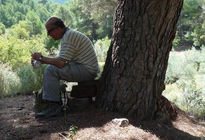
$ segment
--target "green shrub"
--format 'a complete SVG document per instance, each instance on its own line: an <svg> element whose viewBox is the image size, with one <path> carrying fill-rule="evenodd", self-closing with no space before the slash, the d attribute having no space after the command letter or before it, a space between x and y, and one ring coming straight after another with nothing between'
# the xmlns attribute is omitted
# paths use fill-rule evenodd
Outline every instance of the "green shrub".
<svg viewBox="0 0 205 140"><path fill-rule="evenodd" d="M195 49L183 52L171 52L168 64L168 67L166 75L166 89L163 93L166 97L177 105L182 109L189 112L193 115L199 118L203 118L205 115L205 50L203 47L201 51L193 50Z"/></svg>
<svg viewBox="0 0 205 140"><path fill-rule="evenodd" d="M179 88L183 89L182 90L181 108L185 110L198 117L198 118L202 118L205 114L205 95L202 90L202 84L200 87L200 85L201 82L205 83L205 79L202 79L199 81L197 81L197 79L193 77L192 79L182 79L177 82Z"/></svg>
<svg viewBox="0 0 205 140"><path fill-rule="evenodd" d="M165 83L168 84L170 83L171 84L177 81L182 75L185 63L185 60L184 55L183 55L180 53L175 52L171 52L169 57L168 66L167 70L166 75Z"/></svg>
<svg viewBox="0 0 205 140"><path fill-rule="evenodd" d="M0 35L4 34L5 32L5 25L4 24L0 22Z"/></svg>
<svg viewBox="0 0 205 140"><path fill-rule="evenodd" d="M0 96L9 96L14 95L17 93L27 93L40 88L42 83L42 78L44 67L44 66L37 70L33 69L30 63L31 59L31 56L32 52L40 52L46 55L46 51L43 38L42 39L40 35L38 36L28 37L25 41L25 37L21 38L22 37L16 38L15 36L11 36L11 34L6 34L8 35L4 35L0 36L0 62L2 66L1 71ZM19 33L19 36L22 36L24 34ZM15 32L15 29L12 30Z"/></svg>
<svg viewBox="0 0 205 140"><path fill-rule="evenodd" d="M46 54L46 50L44 47L43 41L39 36L39 38L37 37L29 39L30 40L17 39L13 37L0 36L0 62L5 63L6 63L14 69L18 68L19 67L23 64L27 64L30 63L31 59L31 53L36 51L41 52L44 54Z"/></svg>
<svg viewBox="0 0 205 140"><path fill-rule="evenodd" d="M105 62L105 60L107 56L107 52L110 46L110 44L111 40L107 37L104 38L100 40L97 40L95 44L94 43L94 47L97 57L98 57L98 61L103 62Z"/></svg>
<svg viewBox="0 0 205 140"><path fill-rule="evenodd" d="M166 89L163 93L169 100L173 102L180 108L188 112L194 116L198 118L203 118L205 115L205 75L200 75L200 77L196 77L192 79L188 78L182 78L180 79L175 83L168 85L166 85Z"/></svg>
<svg viewBox="0 0 205 140"><path fill-rule="evenodd" d="M171 52L169 57L168 66L166 74L166 78L165 82L166 84L170 83L174 83L175 82L179 79L185 77L189 77L200 72L203 73L204 73L205 53L205 49L202 49L202 51L198 51L194 49L193 49L191 50L190 50L182 52Z"/></svg>
<svg viewBox="0 0 205 140"><path fill-rule="evenodd" d="M45 65L40 67L39 69L33 69L31 65L30 64L26 65L25 64L20 67L17 68L16 71L13 71L11 67L5 64L0 64L1 67L0 72L0 97L11 96L15 95L18 93L24 94L27 93L31 93L32 91L40 89L42 85L42 78L45 67Z"/></svg>
<svg viewBox="0 0 205 140"><path fill-rule="evenodd" d="M42 85L43 74L45 67L45 65L43 65L39 68L37 69L33 69L33 68L29 63L28 65L24 65L20 67L17 69L17 73L19 77L21 84L20 88L18 92L22 93L26 93L34 91L40 89Z"/></svg>
<svg viewBox="0 0 205 140"><path fill-rule="evenodd" d="M19 90L20 86L20 79L17 74L17 73L12 71L12 68L5 64L0 64L1 69L0 70L0 97L9 96L13 94L17 91Z"/></svg>

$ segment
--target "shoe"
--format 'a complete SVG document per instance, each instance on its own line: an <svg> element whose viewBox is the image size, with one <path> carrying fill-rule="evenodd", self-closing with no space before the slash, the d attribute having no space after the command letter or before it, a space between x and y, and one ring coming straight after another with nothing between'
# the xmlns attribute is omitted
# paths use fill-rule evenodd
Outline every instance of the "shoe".
<svg viewBox="0 0 205 140"><path fill-rule="evenodd" d="M35 118L38 119L45 119L61 115L62 114L62 110L61 106L57 103L48 103L48 107L44 110L40 112L35 114Z"/></svg>

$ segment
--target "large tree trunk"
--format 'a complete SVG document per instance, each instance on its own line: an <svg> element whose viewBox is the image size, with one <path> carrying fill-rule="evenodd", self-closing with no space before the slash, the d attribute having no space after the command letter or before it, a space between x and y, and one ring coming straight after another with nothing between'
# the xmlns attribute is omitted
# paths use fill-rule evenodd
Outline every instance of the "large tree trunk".
<svg viewBox="0 0 205 140"><path fill-rule="evenodd" d="M162 97L162 93L165 87L164 81L168 62L169 53L172 47L172 42L175 36L176 28L176 24L183 4L183 0L119 0L115 15L112 39L101 80L101 87L100 92L97 98L97 105L107 110L120 112L134 117L138 120L147 119L154 119L157 113L164 103L165 103Z"/></svg>

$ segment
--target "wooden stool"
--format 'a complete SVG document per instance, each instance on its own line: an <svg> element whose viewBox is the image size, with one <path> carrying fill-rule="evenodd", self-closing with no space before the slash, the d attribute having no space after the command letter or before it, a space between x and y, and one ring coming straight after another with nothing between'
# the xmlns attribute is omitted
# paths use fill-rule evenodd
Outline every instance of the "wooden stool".
<svg viewBox="0 0 205 140"><path fill-rule="evenodd" d="M80 98L91 98L92 100L92 97L96 97L97 94L99 89L99 80L90 80L92 81L88 81L78 82L78 85L72 87L71 93L70 95L71 97Z"/></svg>

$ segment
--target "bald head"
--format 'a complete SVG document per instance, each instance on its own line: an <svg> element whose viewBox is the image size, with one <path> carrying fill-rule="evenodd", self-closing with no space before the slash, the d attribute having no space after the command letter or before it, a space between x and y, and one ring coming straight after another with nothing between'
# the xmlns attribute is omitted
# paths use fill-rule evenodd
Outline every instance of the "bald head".
<svg viewBox="0 0 205 140"><path fill-rule="evenodd" d="M66 31L66 28L63 21L59 18L57 17L50 17L46 22L45 26L47 31L47 35L51 37L55 40L57 40L61 39Z"/></svg>
<svg viewBox="0 0 205 140"><path fill-rule="evenodd" d="M59 18L57 17L50 17L46 22L45 26L46 25L47 26L56 27L65 28L64 22Z"/></svg>

